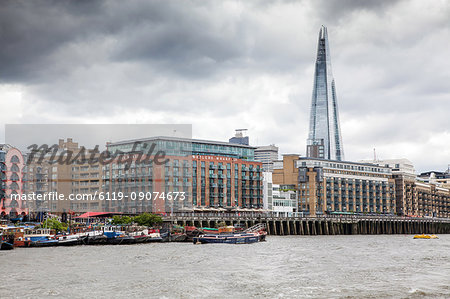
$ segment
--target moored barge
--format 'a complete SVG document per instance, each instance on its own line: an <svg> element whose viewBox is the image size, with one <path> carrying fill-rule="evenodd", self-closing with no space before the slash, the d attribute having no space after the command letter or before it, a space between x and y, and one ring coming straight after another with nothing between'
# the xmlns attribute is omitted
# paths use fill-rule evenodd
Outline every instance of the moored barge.
<svg viewBox="0 0 450 299"><path fill-rule="evenodd" d="M219 243L232 244L247 244L259 242L265 240L266 233L263 226L254 227L250 228L246 231L238 233L235 232L235 228L232 226L220 227L217 234L203 234L193 238L193 243L196 244Z"/></svg>

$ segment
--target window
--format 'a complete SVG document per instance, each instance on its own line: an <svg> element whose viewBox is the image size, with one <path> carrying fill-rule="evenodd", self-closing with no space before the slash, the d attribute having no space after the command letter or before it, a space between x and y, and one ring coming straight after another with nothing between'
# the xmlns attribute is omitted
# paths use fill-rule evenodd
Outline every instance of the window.
<svg viewBox="0 0 450 299"><path fill-rule="evenodd" d="M10 180L13 181L19 181L19 175L18 177L17 173L12 173L11 177L10 175Z"/></svg>
<svg viewBox="0 0 450 299"><path fill-rule="evenodd" d="M12 182L9 186L10 189L13 190L18 190L19 188L18 184L16 182Z"/></svg>
<svg viewBox="0 0 450 299"><path fill-rule="evenodd" d="M17 201L15 200L17 199L13 199L10 204L11 209L12 208L16 208L20 206L19 205Z"/></svg>

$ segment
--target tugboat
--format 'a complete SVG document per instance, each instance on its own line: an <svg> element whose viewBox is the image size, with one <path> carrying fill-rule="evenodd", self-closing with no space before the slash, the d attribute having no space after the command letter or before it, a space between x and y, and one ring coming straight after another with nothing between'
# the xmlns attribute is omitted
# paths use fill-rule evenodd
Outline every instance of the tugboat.
<svg viewBox="0 0 450 299"><path fill-rule="evenodd" d="M219 228L219 234L204 234L193 238L193 243L196 244L217 243L236 244L247 244L259 242L265 240L266 231L265 233L264 228L264 224L259 224L250 228L245 231L240 233L236 233L234 226L228 226Z"/></svg>
<svg viewBox="0 0 450 299"><path fill-rule="evenodd" d="M30 245L31 241L29 240L25 240L24 235L24 227L17 227L14 226L10 227L2 227L2 235L5 236L9 236L10 240L9 239L9 243L13 244L14 247L27 247Z"/></svg>
<svg viewBox="0 0 450 299"><path fill-rule="evenodd" d="M35 230L31 229L26 229L25 232L24 237L25 241L30 241L29 247L43 247L54 246L58 245L58 240L53 239L54 233L49 229L44 228L40 228Z"/></svg>

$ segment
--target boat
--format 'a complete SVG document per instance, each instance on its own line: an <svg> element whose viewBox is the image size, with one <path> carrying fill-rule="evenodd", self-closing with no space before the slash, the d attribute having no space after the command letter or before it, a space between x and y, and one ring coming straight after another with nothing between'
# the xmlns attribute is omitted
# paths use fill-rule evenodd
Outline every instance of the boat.
<svg viewBox="0 0 450 299"><path fill-rule="evenodd" d="M420 235L416 235L412 238L415 239L440 239L435 235L428 235L422 234Z"/></svg>
<svg viewBox="0 0 450 299"><path fill-rule="evenodd" d="M29 240L25 240L25 239L22 232L22 235L15 235L14 244L15 247L29 247L31 243L31 241Z"/></svg>
<svg viewBox="0 0 450 299"><path fill-rule="evenodd" d="M9 242L13 244L15 248L16 247L28 247L31 242L30 240L25 240L24 233L24 227L21 227L12 226L8 227L2 227L2 235L6 235L11 236Z"/></svg>
<svg viewBox="0 0 450 299"><path fill-rule="evenodd" d="M23 216L20 217L10 218L10 220L12 223L21 222L23 220Z"/></svg>
<svg viewBox="0 0 450 299"><path fill-rule="evenodd" d="M202 234L205 234L218 233L218 229L216 228L203 227L198 229L202 232L204 233Z"/></svg>
<svg viewBox="0 0 450 299"><path fill-rule="evenodd" d="M14 234L8 231L6 227L4 229L2 226L2 230L0 232L0 250L10 250L14 249Z"/></svg>
<svg viewBox="0 0 450 299"><path fill-rule="evenodd" d="M165 231L167 232L159 232L159 237L155 237L155 239L151 238L150 241L151 242L168 242L170 238L170 236L169 231Z"/></svg>
<svg viewBox="0 0 450 299"><path fill-rule="evenodd" d="M169 241L172 242L183 242L186 240L187 236L185 232L185 228L182 226L176 225L172 225L171 229L170 230L170 236Z"/></svg>
<svg viewBox="0 0 450 299"><path fill-rule="evenodd" d="M193 237L193 243L196 244L217 243L234 244L247 244L259 242L265 240L266 232L262 230L262 226L258 225L243 232L236 233L234 226L228 226L222 227L218 229L219 234L202 234L197 237Z"/></svg>
<svg viewBox="0 0 450 299"><path fill-rule="evenodd" d="M171 233L170 236L170 241L173 242L185 242L187 238L187 235L184 233Z"/></svg>
<svg viewBox="0 0 450 299"><path fill-rule="evenodd" d="M201 235L202 233L202 231L194 226L185 226L186 240L188 242L192 242L194 237L197 237Z"/></svg>
<svg viewBox="0 0 450 299"><path fill-rule="evenodd" d="M51 238L50 237L46 239L40 239L36 241L31 241L30 246L31 247L46 247L55 246L59 245L59 241Z"/></svg>
<svg viewBox="0 0 450 299"><path fill-rule="evenodd" d="M260 240L259 234L255 233L234 233L232 234L210 234L202 235L193 238L193 243L196 244L216 243L237 244L247 244L259 242Z"/></svg>
<svg viewBox="0 0 450 299"><path fill-rule="evenodd" d="M54 234L51 229L41 228L37 229L27 228L24 233L24 239L28 241L28 240L32 242L32 243L38 241L45 241L50 239Z"/></svg>
<svg viewBox="0 0 450 299"><path fill-rule="evenodd" d="M133 237L126 234L125 233L125 232L121 230L121 227L113 226L106 226L108 227L103 227L103 235L107 237L106 242L108 244L116 245L123 244L131 244L136 243L136 241Z"/></svg>
<svg viewBox="0 0 450 299"><path fill-rule="evenodd" d="M13 243L11 243L4 241L0 241L0 250L10 250L14 249L14 247Z"/></svg>
<svg viewBox="0 0 450 299"><path fill-rule="evenodd" d="M81 244L81 240L80 236L76 235L62 235L64 236L60 236L56 237L56 240L58 240L58 245L61 246L70 246L77 245Z"/></svg>
<svg viewBox="0 0 450 299"><path fill-rule="evenodd" d="M261 223L259 223L245 230L245 232L252 233L257 233L259 236L259 241L265 241L265 239L267 235L266 228L265 224Z"/></svg>
<svg viewBox="0 0 450 299"><path fill-rule="evenodd" d="M107 244L107 239L108 239L105 235L101 234L102 235L87 235L85 236L81 239L82 243L82 244L91 245L100 245Z"/></svg>
<svg viewBox="0 0 450 299"><path fill-rule="evenodd" d="M95 230L93 231L81 232L80 235L80 240L81 244L90 245L98 245L107 244L107 237L102 233L104 232L100 231Z"/></svg>
<svg viewBox="0 0 450 299"><path fill-rule="evenodd" d="M55 235L53 230L45 228L41 228L35 229L31 228L27 228L24 233L23 240L30 243L27 244L31 247L42 247L57 246L59 241L55 239L54 236Z"/></svg>
<svg viewBox="0 0 450 299"><path fill-rule="evenodd" d="M121 235L118 235L113 238L108 238L107 241L108 244L116 245L135 244L136 242L135 238L128 236L124 234L119 234Z"/></svg>
<svg viewBox="0 0 450 299"><path fill-rule="evenodd" d="M138 236L133 236L134 240L135 238L135 243L146 243L150 237L147 235L136 235Z"/></svg>
<svg viewBox="0 0 450 299"><path fill-rule="evenodd" d="M127 235L135 239L135 243L146 243L151 237L148 229L142 229L142 230L129 233Z"/></svg>
<svg viewBox="0 0 450 299"><path fill-rule="evenodd" d="M69 246L80 245L80 240L78 239L65 239L63 240L58 240L58 246Z"/></svg>
<svg viewBox="0 0 450 299"><path fill-rule="evenodd" d="M169 239L169 232L161 233L159 229L148 229L148 234L149 238L148 238L147 242L167 242Z"/></svg>

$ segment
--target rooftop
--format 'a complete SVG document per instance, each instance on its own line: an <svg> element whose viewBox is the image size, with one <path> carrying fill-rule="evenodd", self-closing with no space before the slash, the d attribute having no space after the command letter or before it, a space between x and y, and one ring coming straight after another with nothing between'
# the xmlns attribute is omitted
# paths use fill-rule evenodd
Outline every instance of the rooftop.
<svg viewBox="0 0 450 299"><path fill-rule="evenodd" d="M336 163L347 164L358 165L374 167L374 166L384 168L390 168L383 165L378 165L373 163L361 162L344 161L334 160L319 158L301 157L300 156L299 160L314 160L326 162Z"/></svg>
<svg viewBox="0 0 450 299"><path fill-rule="evenodd" d="M153 136L155 137L150 137L138 139L133 139L109 143L108 146L120 145L132 143L137 142L142 142L162 140L171 141L183 142L201 144L206 144L221 145L233 147L253 149L256 149L256 147L246 145L230 143L228 142L217 141L197 139L185 138L176 137L160 136Z"/></svg>

